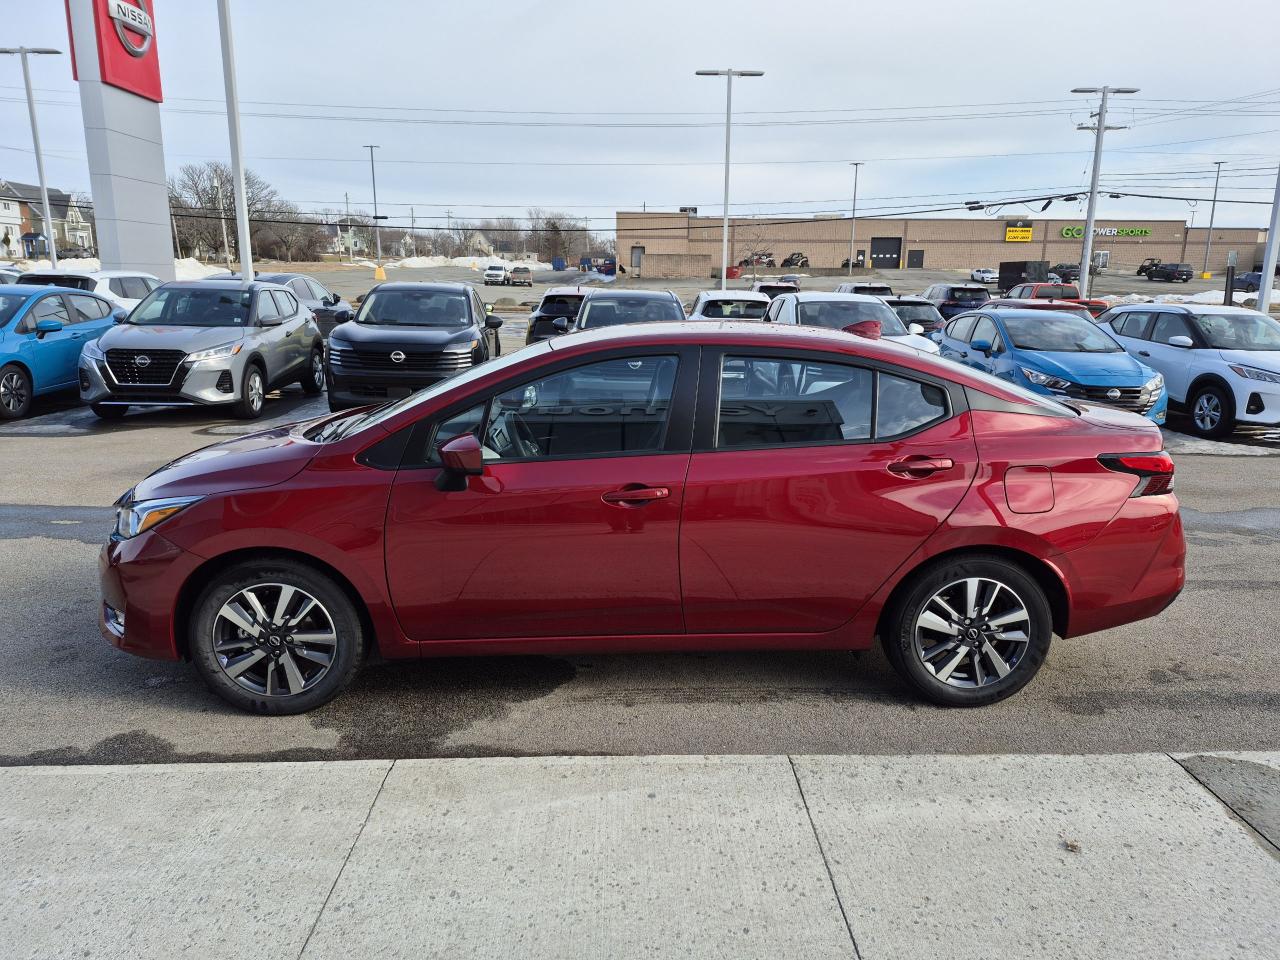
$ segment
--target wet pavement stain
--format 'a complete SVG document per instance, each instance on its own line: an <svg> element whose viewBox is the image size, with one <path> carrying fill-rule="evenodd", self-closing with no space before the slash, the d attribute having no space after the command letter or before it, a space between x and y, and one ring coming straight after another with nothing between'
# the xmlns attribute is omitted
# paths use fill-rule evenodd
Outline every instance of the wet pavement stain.
<svg viewBox="0 0 1280 960"><path fill-rule="evenodd" d="M1280 771L1268 765L1231 757L1207 755L1197 755L1175 759L1185 770L1258 834L1272 855L1280 859Z"/></svg>

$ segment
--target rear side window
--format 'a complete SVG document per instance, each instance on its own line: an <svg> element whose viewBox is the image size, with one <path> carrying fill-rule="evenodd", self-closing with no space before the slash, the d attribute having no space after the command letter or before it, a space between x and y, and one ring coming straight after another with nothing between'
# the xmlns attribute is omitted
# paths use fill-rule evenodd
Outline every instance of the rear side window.
<svg viewBox="0 0 1280 960"><path fill-rule="evenodd" d="M272 291L277 307L281 316L286 317L291 317L297 312L298 304L293 295L285 291Z"/></svg>
<svg viewBox="0 0 1280 960"><path fill-rule="evenodd" d="M1113 328L1119 335L1137 339L1144 339L1146 330L1151 314L1147 312L1134 311L1123 314L1115 319L1113 323Z"/></svg>
<svg viewBox="0 0 1280 960"><path fill-rule="evenodd" d="M842 364L777 358L727 357L722 361L719 417L716 445L720 449L769 445L805 444L867 439L872 436L874 373L866 368Z"/></svg>
<svg viewBox="0 0 1280 960"><path fill-rule="evenodd" d="M139 277L126 277L119 278L124 292L123 296L128 299L135 299L140 300L144 298L149 294L150 290L144 280Z"/></svg>
<svg viewBox="0 0 1280 960"><path fill-rule="evenodd" d="M878 371L876 375L877 389L875 436L881 439L909 433L926 425L946 418L949 412L947 393L938 386Z"/></svg>

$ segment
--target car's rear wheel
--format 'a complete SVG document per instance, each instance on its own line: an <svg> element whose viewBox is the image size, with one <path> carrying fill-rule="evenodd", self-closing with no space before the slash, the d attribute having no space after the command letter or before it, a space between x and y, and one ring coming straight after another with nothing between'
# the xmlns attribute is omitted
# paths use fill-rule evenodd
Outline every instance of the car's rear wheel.
<svg viewBox="0 0 1280 960"><path fill-rule="evenodd" d="M1052 613L1041 586L1018 565L994 555L971 555L945 560L924 571L888 613L883 644L894 669L926 699L944 706L983 706L1015 694L1033 678L1047 655L1052 637Z"/></svg>
<svg viewBox="0 0 1280 960"><path fill-rule="evenodd" d="M363 659L365 645L360 618L347 594L331 579L301 562L282 561L241 563L216 576L197 600L189 625L188 640L191 659L210 688L229 703L249 712L280 715L305 712L332 700L352 681Z"/></svg>
<svg viewBox="0 0 1280 960"><path fill-rule="evenodd" d="M1217 385L1208 384L1196 389L1189 403L1192 431L1199 436L1212 439L1227 436L1235 430L1235 418L1234 403L1228 391Z"/></svg>
<svg viewBox="0 0 1280 960"><path fill-rule="evenodd" d="M245 369L242 379L241 396L236 405L236 415L243 419L255 419L261 416L264 408L266 391L265 380L262 370L256 363L250 363Z"/></svg>
<svg viewBox="0 0 1280 960"><path fill-rule="evenodd" d="M92 403L90 407L93 413L98 417L105 420L118 420L124 417L128 410L128 405L117 405L97 403Z"/></svg>
<svg viewBox="0 0 1280 960"><path fill-rule="evenodd" d="M33 392L31 379L26 370L14 363L0 367L0 419L17 419L26 415L30 408Z"/></svg>
<svg viewBox="0 0 1280 960"><path fill-rule="evenodd" d="M325 383L324 364L324 358L323 351L317 348L312 350L306 369L299 377L299 383L306 394L314 396L319 394L323 391Z"/></svg>

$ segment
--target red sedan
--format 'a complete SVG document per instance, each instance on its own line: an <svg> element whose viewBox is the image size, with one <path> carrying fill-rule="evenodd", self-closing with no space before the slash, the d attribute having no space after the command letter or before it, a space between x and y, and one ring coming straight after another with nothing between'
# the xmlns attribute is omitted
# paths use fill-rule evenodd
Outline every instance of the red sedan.
<svg viewBox="0 0 1280 960"><path fill-rule="evenodd" d="M811 328L699 323L615 327L545 341L382 407L344 413L211 446L163 467L120 498L116 530L101 554L102 632L115 646L148 657L190 659L215 691L238 707L265 713L296 713L328 701L348 685L371 647L387 658L488 654L757 649L863 649L879 638L899 673L925 698L946 705L986 705L1020 690L1045 660L1052 636L1073 637L1158 614L1183 588L1184 544L1170 460L1156 427L1137 415L1102 407L1063 404L900 345Z"/></svg>

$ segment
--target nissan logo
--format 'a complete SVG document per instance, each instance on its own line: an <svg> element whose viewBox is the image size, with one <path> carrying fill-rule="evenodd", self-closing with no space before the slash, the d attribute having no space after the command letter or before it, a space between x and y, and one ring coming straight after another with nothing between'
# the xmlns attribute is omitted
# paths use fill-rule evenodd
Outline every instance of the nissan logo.
<svg viewBox="0 0 1280 960"><path fill-rule="evenodd" d="M397 350L390 353L390 359L396 363L401 363L406 359L406 355L403 351Z"/></svg>
<svg viewBox="0 0 1280 960"><path fill-rule="evenodd" d="M151 362L151 358L147 355L136 355L135 364L139 367L147 367Z"/></svg>
<svg viewBox="0 0 1280 960"><path fill-rule="evenodd" d="M1112 388L1107 391L1106 397L1112 401L1120 399L1121 395L1122 395L1120 390L1116 388Z"/></svg>
<svg viewBox="0 0 1280 960"><path fill-rule="evenodd" d="M146 0L137 0L137 5L123 0L107 0L108 13L113 21L117 37L128 53L137 58L144 57L151 47L154 39L154 27L152 19L146 8ZM140 35L145 39L139 45L129 36L129 32Z"/></svg>

